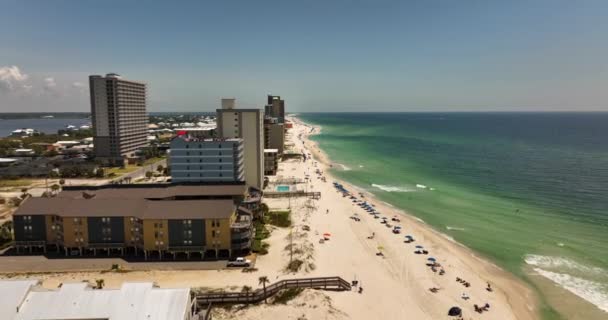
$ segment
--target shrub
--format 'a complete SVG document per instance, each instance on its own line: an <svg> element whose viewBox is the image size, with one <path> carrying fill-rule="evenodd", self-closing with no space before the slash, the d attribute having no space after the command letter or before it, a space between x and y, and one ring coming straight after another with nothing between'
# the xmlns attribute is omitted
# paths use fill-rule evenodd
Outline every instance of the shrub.
<svg viewBox="0 0 608 320"><path fill-rule="evenodd" d="M301 288L290 288L288 289L282 290L276 294L272 302L272 304L285 304L291 300L292 300L298 296L305 289Z"/></svg>

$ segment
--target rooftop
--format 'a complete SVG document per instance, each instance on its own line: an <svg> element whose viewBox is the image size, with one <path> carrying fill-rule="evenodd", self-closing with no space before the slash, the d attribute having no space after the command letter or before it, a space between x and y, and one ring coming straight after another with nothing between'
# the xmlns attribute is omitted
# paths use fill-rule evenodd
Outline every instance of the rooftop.
<svg viewBox="0 0 608 320"><path fill-rule="evenodd" d="M13 216L28 215L54 215L64 217L137 217L143 219L223 219L228 218L234 214L236 207L232 199L210 200L206 199L190 200L156 200L120 198L107 199L109 198L74 199L54 197L56 198L29 198L23 202Z"/></svg>
<svg viewBox="0 0 608 320"><path fill-rule="evenodd" d="M179 135L175 137L174 136L173 140L178 139L180 139L187 142L241 142L244 140L240 138L199 138L195 136L185 135ZM180 130L175 130L178 131Z"/></svg>
<svg viewBox="0 0 608 320"><path fill-rule="evenodd" d="M120 289L94 289L87 283L67 283L54 290L47 290L35 285L39 282L35 280L2 280L0 284L0 292L3 298L0 304L0 319L15 320L70 319L101 319L116 320L123 319L146 320L182 320L190 310L190 290L186 288L180 289L163 289L155 287L151 282L137 283L124 283Z"/></svg>

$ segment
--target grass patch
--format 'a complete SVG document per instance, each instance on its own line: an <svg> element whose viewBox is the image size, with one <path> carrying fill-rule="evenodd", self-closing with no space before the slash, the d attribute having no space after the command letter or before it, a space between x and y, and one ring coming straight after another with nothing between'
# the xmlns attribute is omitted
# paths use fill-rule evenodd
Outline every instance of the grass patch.
<svg viewBox="0 0 608 320"><path fill-rule="evenodd" d="M104 168L104 170L106 174L106 176L118 176L132 172L140 168L141 167L139 167L135 165L128 165L124 167L118 167Z"/></svg>
<svg viewBox="0 0 608 320"><path fill-rule="evenodd" d="M273 299L272 304L285 304L291 300L292 300L298 296L305 289L301 288L291 288L280 291L276 294Z"/></svg>
<svg viewBox="0 0 608 320"><path fill-rule="evenodd" d="M155 158L151 158L144 161L143 166L150 165L162 160L166 158L160 157L153 157ZM157 169L155 168L153 168L153 171Z"/></svg>
<svg viewBox="0 0 608 320"><path fill-rule="evenodd" d="M270 233L266 226L264 222L259 220L254 221L254 226L256 231L252 246L252 251L261 255L264 255L268 253L269 244L263 241L265 239L269 237Z"/></svg>
<svg viewBox="0 0 608 320"><path fill-rule="evenodd" d="M27 186L31 185L34 181L35 180L27 179L1 179L0 182L0 187L20 187Z"/></svg>
<svg viewBox="0 0 608 320"><path fill-rule="evenodd" d="M272 211L268 213L265 217L266 222L272 225L279 227L283 227L283 228L291 226L291 222L290 215L291 211L289 210L285 210L287 211Z"/></svg>
<svg viewBox="0 0 608 320"><path fill-rule="evenodd" d="M304 263L305 262L299 259L293 259L286 267L288 271L294 272L298 272L301 268Z"/></svg>

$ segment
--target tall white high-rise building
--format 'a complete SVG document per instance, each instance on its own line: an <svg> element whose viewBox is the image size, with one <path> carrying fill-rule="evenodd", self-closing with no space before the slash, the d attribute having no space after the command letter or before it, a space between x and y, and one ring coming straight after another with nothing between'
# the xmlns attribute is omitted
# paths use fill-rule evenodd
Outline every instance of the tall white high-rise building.
<svg viewBox="0 0 608 320"><path fill-rule="evenodd" d="M235 108L235 99L222 99L222 109L217 109L217 131L219 136L224 139L231 138L239 138L243 139L244 166L245 180L248 185L259 189L263 189L264 173L264 138L263 121L264 115L262 110L258 109L239 109Z"/></svg>
<svg viewBox="0 0 608 320"><path fill-rule="evenodd" d="M125 157L131 157L138 149L147 146L147 132L148 116L146 110L146 84L139 82L122 79L118 74L108 74L104 77L97 75L90 75L89 80L92 118L95 133L94 140L94 153L99 160L113 164L121 164Z"/></svg>

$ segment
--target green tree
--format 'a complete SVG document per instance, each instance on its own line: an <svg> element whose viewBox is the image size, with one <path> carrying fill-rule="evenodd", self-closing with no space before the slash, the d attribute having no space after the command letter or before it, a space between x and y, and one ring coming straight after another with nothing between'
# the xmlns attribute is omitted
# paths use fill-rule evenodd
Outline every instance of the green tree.
<svg viewBox="0 0 608 320"><path fill-rule="evenodd" d="M103 288L105 285L105 280L103 279L98 279L94 280L96 281L96 289L103 289Z"/></svg>
<svg viewBox="0 0 608 320"><path fill-rule="evenodd" d="M266 290L266 284L270 282L267 276L262 276L258 279L259 281L259 285L260 283L263 287L264 295L264 299L265 303L267 303Z"/></svg>
<svg viewBox="0 0 608 320"><path fill-rule="evenodd" d="M52 189L53 193L57 193L57 191L59 191L61 187L60 186L59 184L53 184L51 187L51 191Z"/></svg>
<svg viewBox="0 0 608 320"><path fill-rule="evenodd" d="M161 173L163 173L164 167L163 165L159 164L157 168L157 171Z"/></svg>
<svg viewBox="0 0 608 320"><path fill-rule="evenodd" d="M60 185L63 186L65 185L65 179L60 179L59 182Z"/></svg>
<svg viewBox="0 0 608 320"><path fill-rule="evenodd" d="M151 179L153 176L153 172L151 171L146 171L145 175L147 179Z"/></svg>
<svg viewBox="0 0 608 320"><path fill-rule="evenodd" d="M98 178L103 178L105 176L105 172L103 168L97 168L95 172L95 176Z"/></svg>

